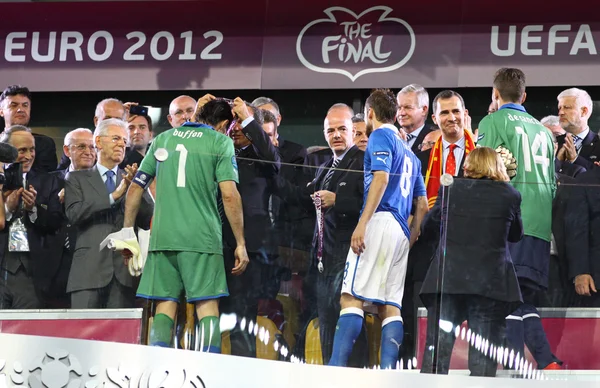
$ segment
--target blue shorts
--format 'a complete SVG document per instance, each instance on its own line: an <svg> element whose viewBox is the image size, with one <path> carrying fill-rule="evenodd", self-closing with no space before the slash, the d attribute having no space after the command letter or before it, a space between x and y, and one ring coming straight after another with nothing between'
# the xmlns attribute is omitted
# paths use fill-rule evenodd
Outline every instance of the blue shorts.
<svg viewBox="0 0 600 388"><path fill-rule="evenodd" d="M550 242L531 236L524 236L522 240L516 243L509 243L509 249L515 268L520 285L535 289L547 289L548 285L548 280L550 253Z"/></svg>

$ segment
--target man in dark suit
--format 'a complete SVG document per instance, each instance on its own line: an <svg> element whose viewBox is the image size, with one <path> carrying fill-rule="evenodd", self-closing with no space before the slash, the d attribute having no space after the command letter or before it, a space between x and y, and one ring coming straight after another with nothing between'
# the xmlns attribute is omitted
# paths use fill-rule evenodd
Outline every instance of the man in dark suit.
<svg viewBox="0 0 600 388"><path fill-rule="evenodd" d="M77 228L77 240L66 291L71 293L71 308L125 308L134 306L135 290L133 289L134 281L123 261L121 254L105 249L99 250L100 243L111 233L121 230L123 223L123 199L137 169L128 167L125 171L118 168L124 157L128 136L126 123L118 119L107 119L99 123L94 134L94 140L97 151L97 163L91 170L72 171L67 175L65 183L65 208L69 222ZM152 211L151 206L144 206L138 215L138 226L148 230Z"/></svg>
<svg viewBox="0 0 600 388"><path fill-rule="evenodd" d="M314 209L314 197L318 195L322 204L317 213L321 212L322 220L317 218L313 233L311 275L316 276L316 298L323 363L328 365L331 355L336 325L340 312L340 297L345 264L350 246L351 237L359 218L363 203L364 189L364 153L353 144L352 109L344 104L335 104L329 110L324 122L324 136L333 155L332 160L322 165L317 172L314 180L306 187L297 189L284 195L288 200L300 202L306 209ZM364 366L369 361L360 356L361 350L356 347L354 366ZM321 261L323 272L317 269ZM318 223L322 221L322 232Z"/></svg>
<svg viewBox="0 0 600 388"><path fill-rule="evenodd" d="M508 180L508 176L486 176L488 165L484 163L480 166L468 165L468 175L475 179L456 179L448 189L448 201L439 195L434 207L426 217L422 233L431 235L434 240L443 240L446 244L439 248L425 278L420 294L428 310L427 337L421 372L447 374L455 338L454 329L466 320L474 333L496 346L503 346L506 324L505 317L522 303L519 285L508 247L508 242L516 242L522 239L523 229L520 214L521 194L507 183L493 180ZM495 376L498 361L472 346L469 352L469 368L473 376ZM489 148L483 148L473 151L480 155L483 151L495 162L495 151ZM451 323L450 331L439 329L441 320ZM437 366L433 364L433 348L438 352ZM442 290L439 287L439 278L443 278ZM435 343L436 331L440 339Z"/></svg>
<svg viewBox="0 0 600 388"><path fill-rule="evenodd" d="M591 98L587 92L581 89L575 88L571 88L561 92L558 96L559 121L561 126L567 133L557 137L559 149L557 155L557 159L566 163L571 163L582 167L588 170L595 168L595 162L600 162L600 139L597 134L591 131L588 125L588 121L592 113L593 103Z"/></svg>
<svg viewBox="0 0 600 388"><path fill-rule="evenodd" d="M571 195L568 200L565 218L565 236L568 265L570 283L578 296L578 307L591 307L596 308L600 307L600 297L595 283L600 281L600 239L596 236L600 228L600 191L597 187L600 183L600 169L595 168L580 175L575 181L576 185L569 191Z"/></svg>
<svg viewBox="0 0 600 388"><path fill-rule="evenodd" d="M404 87L397 95L397 100L399 108L397 118L399 125L407 133L407 143L411 149L416 154L419 150L419 146L427 134L432 131L431 126L425 123L428 114L429 102L429 96L427 90L420 85L416 84L411 84Z"/></svg>
<svg viewBox="0 0 600 388"><path fill-rule="evenodd" d="M5 214L6 225L0 233L0 251L2 255L2 272L0 308L29 309L43 308L44 302L44 293L48 291L51 281L46 270L46 262L48 258L48 246L46 238L58 230L62 221L62 211L58 196L59 190L58 180L52 175L32 170L35 157L35 140L29 129L23 126L16 125L5 130L0 138L1 142L12 144L20 152L17 161L22 169L24 187L11 186L14 182L4 186L3 194L6 199ZM21 172L14 168L11 175L15 178Z"/></svg>
<svg viewBox="0 0 600 388"><path fill-rule="evenodd" d="M17 85L13 85L6 88L0 96L0 116L4 118L5 122L5 129L15 125L29 126L31 107L31 94L28 88ZM36 155L32 169L41 172L50 172L56 170L56 163L57 159L55 141L50 137L39 134L33 134L35 139Z"/></svg>
<svg viewBox="0 0 600 388"><path fill-rule="evenodd" d="M234 250L236 246L235 239L228 221L224 220L223 230L224 256L230 296L221 301L222 313L235 313L239 319L245 318L247 322L256 320L258 309L258 300L274 298L279 288L279 283L273 275L273 268L268 249L268 240L271 223L268 203L273 191L273 179L279 173L281 162L277 150L262 127L263 118L261 110L247 105L237 111L237 122L229 134L233 141L236 152L239 177L238 190L242 198L246 247L250 262L245 272L239 276L231 276L231 271L234 266ZM241 356L256 357L256 337L237 326L230 334L232 354Z"/></svg>
<svg viewBox="0 0 600 388"><path fill-rule="evenodd" d="M52 278L51 287L49 293L49 303L52 308L70 308L70 298L66 292L68 277L76 244L77 229L68 222L63 205L63 212L64 218L61 227L56 234L47 237L50 253L46 262L48 276ZM86 128L78 128L67 133L64 140L63 150L72 163L65 169L50 173L58 179L60 189L59 196L60 202L64 204L64 188L66 175L71 171L88 170L94 166L96 159L93 132Z"/></svg>
<svg viewBox="0 0 600 388"><path fill-rule="evenodd" d="M152 119L146 115L133 115L128 118L129 143L125 158L119 166L120 168L125 169L126 166L135 164L140 165L153 138L153 130Z"/></svg>
<svg viewBox="0 0 600 388"><path fill-rule="evenodd" d="M474 140L469 131L465 130L465 108L464 101L458 93L451 91L443 91L434 98L432 120L440 127L441 136L432 148L416 154L421 162L422 172L427 188L429 208L433 207L440 185L440 177L445 173L459 177L463 177L463 164L469 152L474 149ZM437 246L438 241L426 235L421 235L409 252L408 264L403 303L403 314L405 325L405 339L402 345L402 358L406 364L416 354L414 349L416 330L416 314L420 301L415 297Z"/></svg>

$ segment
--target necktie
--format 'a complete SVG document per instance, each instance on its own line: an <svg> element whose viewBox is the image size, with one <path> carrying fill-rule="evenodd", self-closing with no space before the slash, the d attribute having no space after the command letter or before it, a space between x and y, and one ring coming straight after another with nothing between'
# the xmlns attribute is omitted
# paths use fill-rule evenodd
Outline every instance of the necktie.
<svg viewBox="0 0 600 388"><path fill-rule="evenodd" d="M114 171L110 170L108 170L105 174L106 178L106 182L105 183L108 193L110 194L114 192L116 187L115 183L113 179L114 175L115 175Z"/></svg>
<svg viewBox="0 0 600 388"><path fill-rule="evenodd" d="M408 143L417 137L413 134L407 134L407 143Z"/></svg>
<svg viewBox="0 0 600 388"><path fill-rule="evenodd" d="M335 159L331 167L327 173L323 181L322 185L322 189L324 190L328 190L329 186L329 184L335 171L341 160L338 158L339 159Z"/></svg>
<svg viewBox="0 0 600 388"><path fill-rule="evenodd" d="M449 153L447 157L445 168L445 173L451 174L453 176L457 175L456 174L456 159L454 153L454 149L458 146L455 144L450 144L449 149Z"/></svg>
<svg viewBox="0 0 600 388"><path fill-rule="evenodd" d="M581 149L582 145L582 139L577 136L573 136L573 140L576 150L579 151Z"/></svg>
<svg viewBox="0 0 600 388"><path fill-rule="evenodd" d="M234 153L235 151L235 153L236 158L239 154L241 150L237 148L235 148Z"/></svg>

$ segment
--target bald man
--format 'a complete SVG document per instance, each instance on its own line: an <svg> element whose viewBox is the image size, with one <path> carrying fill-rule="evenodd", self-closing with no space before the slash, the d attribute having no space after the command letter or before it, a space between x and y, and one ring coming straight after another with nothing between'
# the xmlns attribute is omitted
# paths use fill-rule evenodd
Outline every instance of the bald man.
<svg viewBox="0 0 600 388"><path fill-rule="evenodd" d="M193 120L193 117L196 106L196 100L189 96L185 95L181 95L174 99L170 104L169 109L169 113L167 117L170 124L173 128L177 128L182 126L185 122Z"/></svg>

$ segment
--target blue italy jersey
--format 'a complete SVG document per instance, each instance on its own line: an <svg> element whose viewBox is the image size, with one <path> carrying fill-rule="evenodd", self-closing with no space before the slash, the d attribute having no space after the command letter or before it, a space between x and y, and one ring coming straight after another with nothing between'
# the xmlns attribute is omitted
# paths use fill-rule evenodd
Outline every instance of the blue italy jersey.
<svg viewBox="0 0 600 388"><path fill-rule="evenodd" d="M414 196L426 196L426 191L421 172L420 162L400 137L397 129L392 125L384 125L370 135L365 156L364 166L365 170L364 185L364 204L366 204L369 190L375 171L386 171L389 175L388 185L376 212L390 212L400 224L407 238L410 238L408 219L410 215Z"/></svg>

